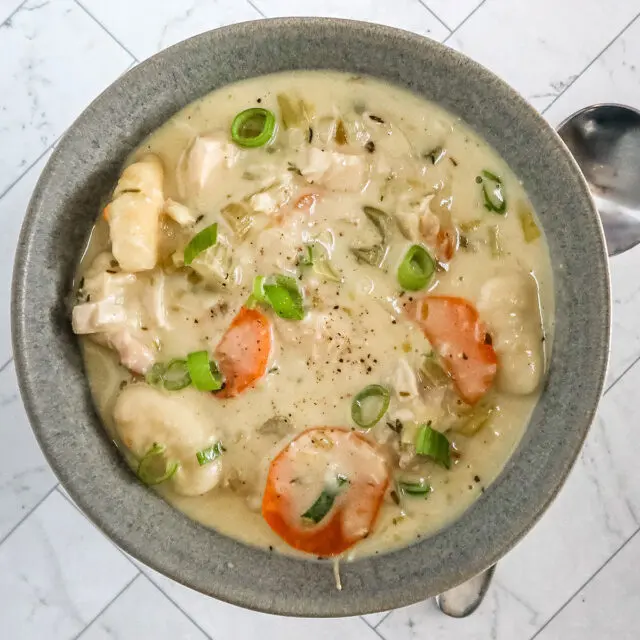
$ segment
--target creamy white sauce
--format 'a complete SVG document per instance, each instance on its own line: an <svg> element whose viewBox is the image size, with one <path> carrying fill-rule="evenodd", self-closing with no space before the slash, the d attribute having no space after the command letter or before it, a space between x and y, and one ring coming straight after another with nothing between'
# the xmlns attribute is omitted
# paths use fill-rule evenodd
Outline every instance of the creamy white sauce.
<svg viewBox="0 0 640 640"><path fill-rule="evenodd" d="M140 145L129 161L141 161L152 153L162 164L161 186L166 203L158 224L157 265L150 270L146 252L143 269L125 275L110 253L109 230L102 217L97 224L81 267L81 303L109 302L75 312L89 337L82 337L87 371L98 410L118 445L130 434L124 453L134 466L154 442L162 441L181 462L180 472L157 488L170 502L190 516L246 542L293 552L266 524L259 510L270 460L300 432L311 427L354 427L350 413L352 397L369 384L383 384L392 391L388 414L367 433L387 462L392 480L372 533L348 552L348 557L379 552L433 533L466 509L497 476L521 437L536 401L553 328L553 291L549 256L544 237L526 243L519 214L531 207L518 180L492 149L456 118L416 96L374 80L326 72L298 72L253 79L216 91L182 110ZM444 270L439 270L427 289L430 294L461 296L478 306L498 351L498 381L501 376L501 358L513 384L488 392L494 411L488 424L470 437L449 428L457 423L445 406L452 391L425 392L416 375L431 347L421 329L403 314L403 304L428 292L401 292L395 273L410 244L421 243L437 255L432 224L450 219L463 243ZM284 274L296 278L304 293L306 316L302 321L284 320L265 310L271 321L273 346L265 374L254 387L233 398L223 400L191 388L178 391L153 390L128 370L147 372L149 361L165 362L204 349L212 353L235 315L250 294L255 275ZM286 94L296 103L301 98L314 109L310 122L285 130L281 120L275 143L263 149L240 149L231 142L228 129L236 113L256 105L280 114L276 94ZM411 453L417 424L429 422L448 435L458 455L450 471ZM363 212L363 206L376 206L394 219L380 268L357 262L350 248L367 248L380 242L380 233ZM484 169L501 176L508 205L506 216L485 210L478 177ZM180 261L185 244L199 230L218 222L218 243L185 268ZM337 282L297 265L306 244L315 243L315 254L329 260ZM398 505L391 493L398 478L423 478L433 489L427 496L402 496ZM220 441L226 450L210 467L197 467L194 453ZM247 228L233 230L223 212L231 203L248 213ZM309 490L296 499L302 504L322 488L323 469L309 474ZM488 228L498 229L501 255L493 255ZM400 436L387 426L399 419L405 426ZM342 127L348 143L336 143L337 126ZM330 463L351 471L345 460ZM150 225L148 202L144 225Z"/></svg>

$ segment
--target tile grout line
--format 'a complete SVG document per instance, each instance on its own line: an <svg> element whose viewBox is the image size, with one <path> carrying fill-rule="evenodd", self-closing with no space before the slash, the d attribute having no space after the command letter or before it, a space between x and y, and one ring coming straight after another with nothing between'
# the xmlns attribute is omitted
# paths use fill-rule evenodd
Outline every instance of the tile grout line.
<svg viewBox="0 0 640 640"><path fill-rule="evenodd" d="M0 540L0 548L10 537L35 511L56 489L59 485L58 481L41 499L37 501L35 505L28 510L19 520Z"/></svg>
<svg viewBox="0 0 640 640"><path fill-rule="evenodd" d="M59 140L62 136L58 136L29 166L25 168L23 172L8 185L2 193L0 193L0 201L12 189L16 186L25 175L47 154L55 145Z"/></svg>
<svg viewBox="0 0 640 640"><path fill-rule="evenodd" d="M9 15L0 25L0 27L3 27L9 23L12 19L18 12L22 10L23 6L27 3L28 0L23 0Z"/></svg>
<svg viewBox="0 0 640 640"><path fill-rule="evenodd" d="M482 0L478 6L470 12L456 28L452 30L450 34L442 42L444 45L466 22L470 20L477 11L485 4L486 0Z"/></svg>
<svg viewBox="0 0 640 640"><path fill-rule="evenodd" d="M134 62L141 62L119 39L113 35L110 30L105 27L102 22L101 22L84 6L80 0L74 0L74 3L83 11L113 40L133 58Z"/></svg>
<svg viewBox="0 0 640 640"><path fill-rule="evenodd" d="M209 639L213 640L209 634L174 600L151 579L142 571L137 563L139 563L147 567L145 563L136 558L134 563L130 556L85 515L81 508L68 496L59 490L61 486L59 483L54 489L58 488L58 493L100 534L108 541L112 544L112 546L137 570L136 578L141 575L147 580L170 601L175 605L184 616L188 619ZM85 627L81 633L87 628ZM74 640L78 640L77 636Z"/></svg>
<svg viewBox="0 0 640 640"><path fill-rule="evenodd" d="M449 37L452 33L452 29L429 7L424 0L417 0L420 5L433 17L449 32L445 39Z"/></svg>
<svg viewBox="0 0 640 640"><path fill-rule="evenodd" d="M640 362L640 356L638 356L629 366L625 368L625 369L606 389L603 394L603 397L609 393L629 372L634 366Z"/></svg>
<svg viewBox="0 0 640 640"><path fill-rule="evenodd" d="M620 552L631 542L640 531L640 527L639 526L622 545L596 570L571 596L543 625L529 640L535 640L544 629L589 585L589 583L596 578Z"/></svg>
<svg viewBox="0 0 640 640"><path fill-rule="evenodd" d="M126 591L141 574L139 568L136 575L122 587L106 605L101 609L98 612L71 640L79 640L84 633L88 630L91 625L95 623L102 614Z"/></svg>
<svg viewBox="0 0 640 640"><path fill-rule="evenodd" d="M201 627L199 623L190 616L179 604L160 587L150 578L143 572L141 572L144 577L165 597L188 619L193 623L195 627L199 629L204 635L204 636L210 640L214 640L215 639Z"/></svg>
<svg viewBox="0 0 640 640"><path fill-rule="evenodd" d="M246 1L258 14L264 18L268 18L268 16L261 10L257 7L253 1L254 0L246 0Z"/></svg>
<svg viewBox="0 0 640 640"><path fill-rule="evenodd" d="M569 90L607 51L640 17L640 12L620 31L614 37L587 65L581 72L577 74L569 84L557 95L552 100L540 113L544 114Z"/></svg>
<svg viewBox="0 0 640 640"><path fill-rule="evenodd" d="M4 372L7 367L13 362L13 356L12 356L1 366L0 367L0 373Z"/></svg>

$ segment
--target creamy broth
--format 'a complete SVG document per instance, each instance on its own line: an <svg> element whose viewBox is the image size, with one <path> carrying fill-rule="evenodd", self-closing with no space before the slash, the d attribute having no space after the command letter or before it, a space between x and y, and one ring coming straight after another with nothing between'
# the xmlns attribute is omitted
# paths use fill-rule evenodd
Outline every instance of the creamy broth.
<svg viewBox="0 0 640 640"><path fill-rule="evenodd" d="M286 494L289 519L304 515L301 537L342 516L342 533L353 542L338 550L349 558L404 545L437 531L464 511L496 477L521 438L538 397L553 329L553 288L548 250L521 184L497 154L458 119L410 93L372 79L327 72L297 72L252 79L218 90L185 108L144 141L129 160L113 199L95 226L80 268L74 330L81 335L87 373L98 411L111 436L143 479L169 477L154 486L169 502L193 518L240 540L298 554L274 529L263 497L270 467L278 499ZM205 350L226 376L225 389L214 393L188 386L179 390L166 390L166 363ZM254 106L275 113L278 133L266 146L245 149L233 143L229 130L236 114ZM362 429L351 416L354 397L369 385L381 385L390 405L375 426ZM426 285L413 292L397 275L410 248L416 245L430 257L417 268ZM301 319L280 318L276 295L288 292L274 276L289 276L302 297ZM228 330L238 317L254 319L248 334L258 347L229 345ZM217 242L184 264L194 235L217 222ZM444 453L419 453L434 430L450 442ZM377 412L376 396L364 402L367 420ZM332 555L330 548L308 547L314 555ZM257 276L271 277L264 288L253 287ZM311 512L326 498L325 515ZM212 461L198 460L197 452L207 452ZM330 428L299 436L312 427ZM379 514L373 495L380 490Z"/></svg>

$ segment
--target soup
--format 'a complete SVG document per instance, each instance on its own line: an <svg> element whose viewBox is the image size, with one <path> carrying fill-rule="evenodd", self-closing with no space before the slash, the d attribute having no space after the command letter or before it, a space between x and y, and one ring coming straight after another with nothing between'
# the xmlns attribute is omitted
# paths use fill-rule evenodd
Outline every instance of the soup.
<svg viewBox="0 0 640 640"><path fill-rule="evenodd" d="M553 300L550 260L544 236L521 184L497 154L460 120L411 93L369 78L330 72L293 72L252 79L216 91L181 110L134 151L94 228L79 269L72 328L81 338L89 383L103 424L139 478L191 517L243 541L287 552L350 558L408 544L439 529L462 513L497 476L524 432L540 390L552 334Z"/></svg>

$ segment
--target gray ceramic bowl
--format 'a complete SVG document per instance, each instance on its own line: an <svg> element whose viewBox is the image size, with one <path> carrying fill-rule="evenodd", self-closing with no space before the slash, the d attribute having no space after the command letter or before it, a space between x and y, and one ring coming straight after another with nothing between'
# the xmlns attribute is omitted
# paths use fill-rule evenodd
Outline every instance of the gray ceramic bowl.
<svg viewBox="0 0 640 640"><path fill-rule="evenodd" d="M28 210L17 253L13 287L13 340L19 380L26 408L42 449L67 491L93 522L127 552L177 581L238 605L280 614L334 616L378 611L409 604L446 590L495 563L531 528L559 490L585 438L601 393L607 361L610 315L608 267L602 230L583 178L556 134L522 98L488 71L457 53L417 35L370 24L328 19L282 19L240 24L204 34L162 52L128 72L92 103L60 141L39 181ZM183 106L218 87L244 78L284 70L328 68L376 76L417 92L463 118L503 156L522 181L541 218L548 237L554 268L557 309L555 342L545 389L524 439L498 479L461 518L437 534L408 548L342 565L343 592L335 590L331 564L280 556L242 544L189 520L136 481L108 439L94 412L77 342L71 332L65 303L76 263L103 198L113 186L125 157L143 138Z"/></svg>

